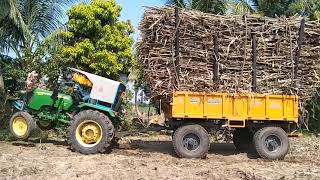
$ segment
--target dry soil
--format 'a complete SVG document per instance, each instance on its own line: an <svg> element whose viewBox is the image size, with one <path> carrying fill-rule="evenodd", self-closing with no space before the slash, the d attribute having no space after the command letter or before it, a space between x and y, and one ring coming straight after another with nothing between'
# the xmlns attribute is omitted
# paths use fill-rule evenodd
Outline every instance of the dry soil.
<svg viewBox="0 0 320 180"><path fill-rule="evenodd" d="M291 151L283 161L269 161L253 157L245 153L237 153L232 144L220 144L212 143L209 153L206 159L197 159L193 160L176 158L171 142L171 136L161 135L155 136L145 135L123 138L120 142L120 146L107 154L83 155L71 151L65 141L61 141L50 139L40 143L39 140L31 142L0 142L0 179L90 179L201 179L320 179L320 138L312 137L308 137L296 139L291 139Z"/></svg>

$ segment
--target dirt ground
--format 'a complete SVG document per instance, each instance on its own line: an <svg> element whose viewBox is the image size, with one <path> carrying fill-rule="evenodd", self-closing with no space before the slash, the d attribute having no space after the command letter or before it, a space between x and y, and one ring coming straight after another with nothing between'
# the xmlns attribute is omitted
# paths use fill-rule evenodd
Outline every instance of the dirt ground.
<svg viewBox="0 0 320 180"><path fill-rule="evenodd" d="M120 147L115 149L110 154L83 155L70 151L67 145L64 141L48 140L45 142L0 142L0 179L90 179L180 179L320 179L320 138L312 137L308 137L297 139L291 139L291 150L287 157L282 161L268 161L251 157L245 153L237 153L232 144L220 144L212 143L209 153L206 159L191 160L177 158L173 151L171 140L171 136L161 135L157 136L144 135L125 138L120 141Z"/></svg>

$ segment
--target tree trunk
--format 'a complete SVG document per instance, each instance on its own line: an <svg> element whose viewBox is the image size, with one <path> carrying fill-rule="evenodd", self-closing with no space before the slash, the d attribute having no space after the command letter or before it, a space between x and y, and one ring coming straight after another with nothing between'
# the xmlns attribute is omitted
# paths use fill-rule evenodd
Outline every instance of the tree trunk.
<svg viewBox="0 0 320 180"><path fill-rule="evenodd" d="M0 94L3 90L4 92L4 83L2 74L2 70L0 67Z"/></svg>
<svg viewBox="0 0 320 180"><path fill-rule="evenodd" d="M2 74L2 70L0 67L0 112L1 110L2 112L4 105L5 107L6 101L4 87L4 83ZM0 113L1 116L1 112Z"/></svg>

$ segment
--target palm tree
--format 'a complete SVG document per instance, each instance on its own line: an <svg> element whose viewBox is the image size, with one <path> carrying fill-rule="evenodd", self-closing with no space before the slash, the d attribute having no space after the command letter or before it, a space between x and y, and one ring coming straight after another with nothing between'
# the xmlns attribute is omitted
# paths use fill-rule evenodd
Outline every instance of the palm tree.
<svg viewBox="0 0 320 180"><path fill-rule="evenodd" d="M259 6L257 0L230 0L228 4L228 13L230 14L234 14L241 15L248 14L257 13L256 11Z"/></svg>
<svg viewBox="0 0 320 180"><path fill-rule="evenodd" d="M186 8L198 10L206 13L223 14L226 12L227 8L227 0L167 0L166 3L168 5L172 5L177 6L182 8Z"/></svg>
<svg viewBox="0 0 320 180"><path fill-rule="evenodd" d="M311 19L315 19L320 20L320 0L280 0L276 1L264 0L166 0L166 5L172 5L177 6L183 8L195 9L204 12L218 14L216 13L225 14L246 14L257 13L264 16L274 17L279 16L291 16L297 14L305 16L309 16Z"/></svg>
<svg viewBox="0 0 320 180"><path fill-rule="evenodd" d="M15 56L20 59L24 56L33 51L38 44L40 42L54 31L63 24L66 19L65 13L67 8L77 0L0 0L1 5L0 10L1 14L0 15L0 50L3 52L7 52L9 51L14 52Z"/></svg>
<svg viewBox="0 0 320 180"><path fill-rule="evenodd" d="M1 95L1 94L4 90L4 83L2 74L2 70L0 67L0 97Z"/></svg>
<svg viewBox="0 0 320 180"><path fill-rule="evenodd" d="M53 32L63 25L66 20L66 9L78 0L0 0L0 54L6 55L10 54L22 67L31 66L36 55L38 55L40 50L43 54L43 46L48 44L48 39L51 39ZM3 86L3 78L0 71L0 85ZM0 58L2 66L4 63ZM39 57L44 58L45 54Z"/></svg>
<svg viewBox="0 0 320 180"><path fill-rule="evenodd" d="M168 5L172 5L183 8L186 8L187 4L189 7L190 3L190 0L167 0L166 3Z"/></svg>

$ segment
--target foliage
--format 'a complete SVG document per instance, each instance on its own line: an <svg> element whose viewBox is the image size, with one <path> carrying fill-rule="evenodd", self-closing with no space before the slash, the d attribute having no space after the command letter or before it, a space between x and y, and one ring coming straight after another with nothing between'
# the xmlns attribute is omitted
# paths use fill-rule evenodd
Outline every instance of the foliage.
<svg viewBox="0 0 320 180"><path fill-rule="evenodd" d="M287 14L288 16L293 15L296 13L301 15L308 16L313 20L320 20L320 1L316 0L297 0L289 6L289 10L287 11L291 12Z"/></svg>
<svg viewBox="0 0 320 180"><path fill-rule="evenodd" d="M0 104L1 102L0 107L0 114L2 114L1 110L2 110L5 104L4 103L6 100L6 94L4 90L2 89L0 89Z"/></svg>
<svg viewBox="0 0 320 180"><path fill-rule="evenodd" d="M293 0L258 0L258 6L257 11L262 14L266 16L272 17L284 15L288 14L289 6L292 4Z"/></svg>
<svg viewBox="0 0 320 180"><path fill-rule="evenodd" d="M62 26L66 18L65 14L66 8L77 0L36 0L1 0L0 15L0 53L4 56L9 53L15 55L11 55L11 60L5 60L1 57L1 66L4 70L3 75L6 87L6 89L13 91L24 86L17 81L22 81L26 78L26 74L32 70L36 70L41 73L56 72L52 67L58 67L59 65L55 65L51 59L54 59L53 50L57 50L52 46L56 46L59 41L56 40L57 34L55 32L57 28Z"/></svg>
<svg viewBox="0 0 320 180"><path fill-rule="evenodd" d="M203 12L212 13L220 13L243 14L256 13L260 14L264 16L274 17L279 16L287 16L300 15L307 16L314 20L320 20L320 1L316 0L167 0L166 4L170 5L174 5L179 7L199 10Z"/></svg>
<svg viewBox="0 0 320 180"><path fill-rule="evenodd" d="M194 9L199 10L203 12L209 13L220 14L224 14L227 10L227 0L167 0L166 3L168 5L173 5L184 8Z"/></svg>
<svg viewBox="0 0 320 180"><path fill-rule="evenodd" d="M234 14L244 15L246 14L255 13L255 9L256 5L252 2L252 4L245 0L232 0L228 2L229 10L229 12L227 13Z"/></svg>
<svg viewBox="0 0 320 180"><path fill-rule="evenodd" d="M320 99L320 94L317 94L308 104L306 108L309 114L309 126L308 126L311 131L316 132L320 132L320 103L319 105Z"/></svg>
<svg viewBox="0 0 320 180"><path fill-rule="evenodd" d="M252 0L251 2L246 4L251 4L251 7L258 13L262 15L272 17L300 15L309 17L313 20L319 20L320 18L320 1L316 0Z"/></svg>
<svg viewBox="0 0 320 180"><path fill-rule="evenodd" d="M186 6L190 4L190 1L182 0L166 0L166 4L169 5L174 5L182 8L186 8Z"/></svg>
<svg viewBox="0 0 320 180"><path fill-rule="evenodd" d="M65 41L65 43L61 55L66 65L72 66L103 76L115 79L119 79L119 73L128 73L130 68L134 62L131 52L131 47L133 43L133 39L129 36L134 32L130 22L118 21L121 11L121 7L113 0L106 1L100 0L94 0L89 4L80 4L73 7L69 12L69 20L67 24L67 31L60 34Z"/></svg>
<svg viewBox="0 0 320 180"><path fill-rule="evenodd" d="M37 47L39 42L44 38L48 36L58 28L62 26L65 17L64 13L66 8L76 0L40 0L36 1L32 0L3 0L2 5L0 11L2 11L0 19L0 41L2 49L0 50L12 50L19 59L31 52Z"/></svg>
<svg viewBox="0 0 320 180"><path fill-rule="evenodd" d="M1 128L0 131L0 141L6 141L10 142L14 140L14 137L13 136L8 129L5 129Z"/></svg>
<svg viewBox="0 0 320 180"><path fill-rule="evenodd" d="M271 17L282 16L282 15L287 16L299 15L306 16L310 17L313 20L319 20L320 18L320 2L317 0L267 0L258 0L254 3L253 3L259 13L263 15Z"/></svg>

